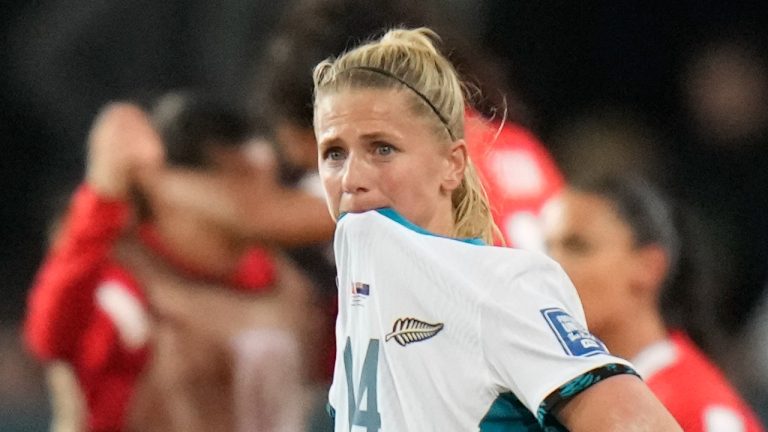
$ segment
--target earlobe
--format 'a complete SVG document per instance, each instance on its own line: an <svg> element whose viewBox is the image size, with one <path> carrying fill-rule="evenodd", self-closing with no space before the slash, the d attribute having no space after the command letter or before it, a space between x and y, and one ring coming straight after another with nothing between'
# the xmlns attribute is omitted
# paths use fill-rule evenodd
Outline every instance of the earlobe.
<svg viewBox="0 0 768 432"><path fill-rule="evenodd" d="M446 161L446 168L441 186L445 191L450 192L458 188L462 181L469 161L466 143L463 139L452 142Z"/></svg>

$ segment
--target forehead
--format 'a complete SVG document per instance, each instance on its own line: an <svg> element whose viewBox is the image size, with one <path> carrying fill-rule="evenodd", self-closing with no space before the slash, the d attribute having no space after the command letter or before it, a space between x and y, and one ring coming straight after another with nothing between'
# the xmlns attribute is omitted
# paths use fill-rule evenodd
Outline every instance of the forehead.
<svg viewBox="0 0 768 432"><path fill-rule="evenodd" d="M570 228L584 228L593 227L599 230L605 229L610 225L624 225L610 200L597 194L575 190L568 188L555 200L544 208L544 218L549 227Z"/></svg>
<svg viewBox="0 0 768 432"><path fill-rule="evenodd" d="M412 101L406 92L398 89L347 89L318 95L315 111L315 128L319 140L323 135L338 133L346 129L350 129L369 132L373 129L384 128L390 129L413 128L420 128L424 125L420 116L415 116L410 108Z"/></svg>

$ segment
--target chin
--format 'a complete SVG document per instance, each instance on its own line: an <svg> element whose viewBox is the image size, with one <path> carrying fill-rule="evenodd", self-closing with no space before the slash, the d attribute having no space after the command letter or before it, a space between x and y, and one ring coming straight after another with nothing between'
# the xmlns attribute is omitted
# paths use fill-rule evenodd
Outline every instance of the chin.
<svg viewBox="0 0 768 432"><path fill-rule="evenodd" d="M386 207L386 205L360 205L356 206L345 206L344 208L340 208L339 214L348 213L360 213L381 208Z"/></svg>

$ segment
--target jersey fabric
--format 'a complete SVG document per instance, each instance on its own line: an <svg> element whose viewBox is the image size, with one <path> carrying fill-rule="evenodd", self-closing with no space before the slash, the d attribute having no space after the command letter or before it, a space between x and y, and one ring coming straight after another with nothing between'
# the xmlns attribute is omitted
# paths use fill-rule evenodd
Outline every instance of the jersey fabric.
<svg viewBox="0 0 768 432"><path fill-rule="evenodd" d="M336 327L337 346L335 374L329 395L336 431L511 431L564 430L550 414L551 410L599 380L621 373L634 373L629 362L609 355L603 344L585 330L585 318L575 290L559 266L541 254L483 245L479 240L458 240L432 235L404 219L391 208L345 215L338 222L334 245L338 271L339 311Z"/></svg>
<svg viewBox="0 0 768 432"><path fill-rule="evenodd" d="M494 220L502 232L507 245L543 252L543 236L539 218L541 210L545 203L562 189L564 181L553 160L542 144L531 132L519 125L513 123L488 120L469 109L465 115L465 136L468 146L470 157L477 169L490 201Z"/></svg>
<svg viewBox="0 0 768 432"><path fill-rule="evenodd" d="M143 291L133 276L110 257L111 250L130 219L130 206L123 201L103 199L87 185L82 185L75 193L59 237L39 270L29 296L24 328L24 339L29 350L41 361L63 360L71 364L86 399L88 431L120 431L138 377L148 361L148 305ZM234 276L234 281L244 284L241 289L260 290L273 280L273 264L261 251L247 256ZM257 256L263 259L259 262L253 261Z"/></svg>
<svg viewBox="0 0 768 432"><path fill-rule="evenodd" d="M672 414L686 432L759 432L764 431L756 416L738 395L715 365L706 357L683 332L673 332L668 339L648 347L633 359L638 371L646 380L649 387Z"/></svg>

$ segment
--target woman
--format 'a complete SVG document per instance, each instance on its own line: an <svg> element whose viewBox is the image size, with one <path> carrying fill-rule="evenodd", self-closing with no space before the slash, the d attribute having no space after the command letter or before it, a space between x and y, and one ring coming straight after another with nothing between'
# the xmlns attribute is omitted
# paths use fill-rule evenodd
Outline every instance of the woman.
<svg viewBox="0 0 768 432"><path fill-rule="evenodd" d="M680 253L692 254L698 245L684 243L686 236L674 221L671 207L649 183L638 177L608 177L573 184L545 212L545 230L551 255L561 263L573 281L583 303L589 327L614 354L631 360L652 390L686 431L762 431L756 418L718 369L687 335L706 345L714 332L699 318L703 313L710 322L713 315L701 301L708 297L703 283L686 283L703 272L691 258Z"/></svg>
<svg viewBox="0 0 768 432"><path fill-rule="evenodd" d="M434 48L435 33L423 29L390 31L381 38L315 67L315 129L318 145L319 170L332 216L337 220L335 247L339 292L336 365L329 397L337 431L516 430L634 430L662 431L681 430L625 361L609 355L600 341L587 333L578 297L564 273L553 262L531 253L480 245L492 242L495 230L485 195L470 163L464 139L464 101L461 84L451 64Z"/></svg>

